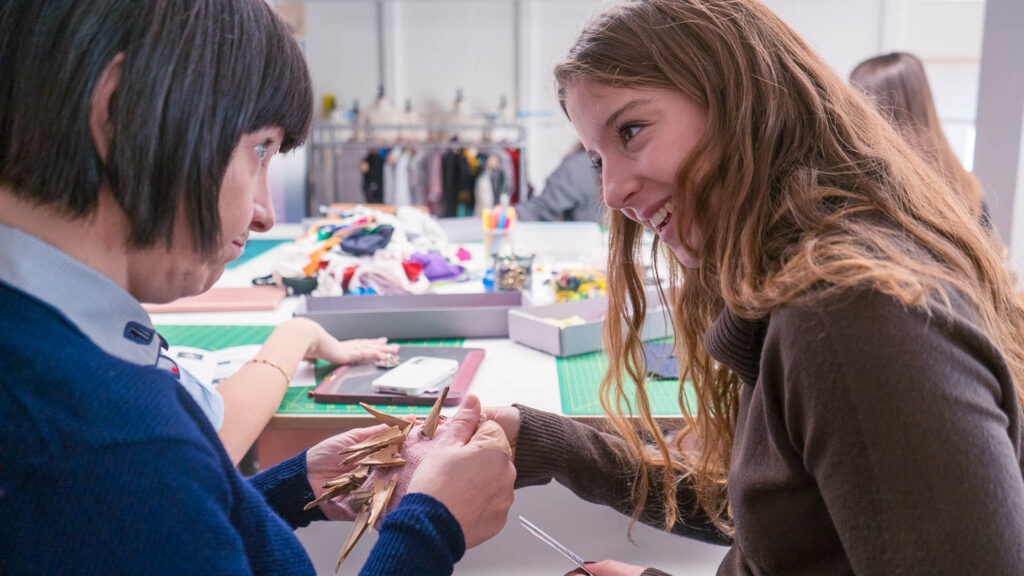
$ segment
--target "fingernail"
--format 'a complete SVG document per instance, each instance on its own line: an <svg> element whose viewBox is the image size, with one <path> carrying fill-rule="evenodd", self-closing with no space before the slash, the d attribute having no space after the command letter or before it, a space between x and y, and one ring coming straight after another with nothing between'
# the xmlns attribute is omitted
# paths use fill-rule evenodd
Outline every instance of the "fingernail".
<svg viewBox="0 0 1024 576"><path fill-rule="evenodd" d="M470 394L465 396L462 403L460 408L467 409L473 409L479 404L479 400L474 394Z"/></svg>

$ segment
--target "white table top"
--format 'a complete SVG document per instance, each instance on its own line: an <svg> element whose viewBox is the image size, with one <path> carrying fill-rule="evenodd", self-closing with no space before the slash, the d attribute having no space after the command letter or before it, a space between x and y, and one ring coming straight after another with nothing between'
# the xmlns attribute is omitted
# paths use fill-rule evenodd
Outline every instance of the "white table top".
<svg viewBox="0 0 1024 576"><path fill-rule="evenodd" d="M555 357L503 338L491 339L465 339L462 346L485 349L486 355L474 378L470 391L478 396L484 405L508 405L519 402L548 412L561 413L561 403ZM292 317L300 298L288 297L274 311L152 314L154 325L276 325ZM268 274L272 268L276 251L282 247L276 247L226 272L215 286L220 287L238 287L251 285L252 278ZM301 225L281 225L268 234L254 234L252 238L293 238L301 232ZM449 284L437 291L448 293L479 293L484 289L478 280L457 284ZM312 385L312 369L307 369L296 375L295 385ZM482 249L476 243L459 243L471 252ZM543 262L549 263L566 256L552 255ZM445 415L454 413L456 408L444 408ZM543 302L545 298L537 296L533 300ZM550 231L543 238L550 239ZM344 418L336 415L326 418ZM536 282L537 288L545 289Z"/></svg>

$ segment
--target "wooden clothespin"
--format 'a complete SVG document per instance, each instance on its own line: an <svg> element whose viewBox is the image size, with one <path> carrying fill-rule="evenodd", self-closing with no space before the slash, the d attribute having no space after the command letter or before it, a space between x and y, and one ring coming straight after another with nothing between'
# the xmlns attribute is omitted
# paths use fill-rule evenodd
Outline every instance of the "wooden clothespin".
<svg viewBox="0 0 1024 576"><path fill-rule="evenodd" d="M441 408L449 392L449 386L446 386L441 393L424 422L421 432L422 435L431 438L434 436L439 421Z"/></svg>
<svg viewBox="0 0 1024 576"><path fill-rule="evenodd" d="M354 469L328 481L324 486L327 490L323 495L306 505L304 509L308 510L341 495L349 494L349 504L358 510L353 526L341 550L336 566L336 573L369 525L374 525L387 508L397 484L398 474L393 474L388 482L376 477L372 487L363 487L373 468L392 468L404 465L405 461L400 455L401 448L413 427L413 422L381 411L360 402L363 408L388 428L358 443L341 450L338 455L349 455L341 461L340 467L356 465ZM439 423L441 409L450 389L445 387L424 421L421 431L424 437L432 439Z"/></svg>

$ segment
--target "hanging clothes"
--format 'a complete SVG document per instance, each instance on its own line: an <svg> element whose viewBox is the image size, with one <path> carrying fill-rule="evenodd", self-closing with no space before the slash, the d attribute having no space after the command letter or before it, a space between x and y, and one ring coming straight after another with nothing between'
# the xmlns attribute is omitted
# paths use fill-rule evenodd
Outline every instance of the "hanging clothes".
<svg viewBox="0 0 1024 576"><path fill-rule="evenodd" d="M481 164L484 168L477 178L475 188L475 198L474 215L480 215L484 210L493 208L502 194L507 193L507 181L505 173L501 170L501 163L497 155L493 153L480 155Z"/></svg>
<svg viewBox="0 0 1024 576"><path fill-rule="evenodd" d="M462 156L453 150L447 150L441 159L442 165L443 207L441 214L442 217L453 216L456 212L458 188L457 181L457 177L459 169L459 160Z"/></svg>
<svg viewBox="0 0 1024 576"><path fill-rule="evenodd" d="M433 157L433 153L421 148L416 148L414 153L409 160L409 178L410 204L414 206L427 206L427 191L429 186L431 165Z"/></svg>
<svg viewBox="0 0 1024 576"><path fill-rule="evenodd" d="M365 156L361 169L363 173L363 179L362 186L365 202L373 204L379 204L383 203L384 159L379 151L375 149L371 149L369 153Z"/></svg>
<svg viewBox="0 0 1024 576"><path fill-rule="evenodd" d="M474 215L475 197L474 186L482 169L481 163L477 149L473 148L466 148L461 151L468 166L468 178L466 178L464 187L460 187L458 200L457 213L459 217Z"/></svg>
<svg viewBox="0 0 1024 576"><path fill-rule="evenodd" d="M385 157L383 186L382 203L388 205L397 205L396 200L398 158L402 155L402 151L398 146L391 149Z"/></svg>
<svg viewBox="0 0 1024 576"><path fill-rule="evenodd" d="M475 202L473 216L479 216L485 210L493 209L495 196L490 170L484 170L477 179L474 189Z"/></svg>
<svg viewBox="0 0 1024 576"><path fill-rule="evenodd" d="M515 166L510 155L504 148L490 149L490 153L497 158L499 164L498 177L493 184L496 198L500 197L500 193L507 193L511 197L511 193L515 188Z"/></svg>
<svg viewBox="0 0 1024 576"><path fill-rule="evenodd" d="M426 203L431 214L437 217L444 217L446 205L444 194L445 190L444 185L443 153L439 149L431 155Z"/></svg>
<svg viewBox="0 0 1024 576"><path fill-rule="evenodd" d="M442 159L443 200L444 206L443 217L467 216L472 214L473 192L474 180L468 160L461 150L448 150Z"/></svg>
<svg viewBox="0 0 1024 576"><path fill-rule="evenodd" d="M468 216L478 212L477 203L481 202L481 208L488 204L487 198L492 196L494 205L502 193L508 193L512 203L525 201L529 194L519 197L520 178L526 178L522 164L525 152L518 142L481 145L479 155L471 154L461 143L444 141L408 142L403 145L406 153L393 156L393 166L389 166L386 159L387 149L381 154L378 144L358 140L358 129L341 130L342 126L329 126L322 129L315 127L310 139L309 179L307 209L309 214L316 214L321 205L336 203L361 203L426 206L430 214L437 217ZM486 172L489 178L490 194L486 194L488 184L480 183L481 191L476 190L480 174ZM500 165L498 169L487 170L487 158L497 157Z"/></svg>
<svg viewBox="0 0 1024 576"><path fill-rule="evenodd" d="M410 150L402 149L397 156L395 166L394 197L392 203L396 206L408 206L412 205L412 197L410 187L410 176L411 160L412 154Z"/></svg>
<svg viewBox="0 0 1024 576"><path fill-rule="evenodd" d="M481 177L485 174L489 177L492 194L490 205L485 205L484 208L491 208L503 194L510 194L513 174L511 161L505 151L501 149L489 149L480 155L481 163L484 168ZM477 216L483 209L478 205L475 209ZM480 203L480 197L478 193L476 202Z"/></svg>
<svg viewBox="0 0 1024 576"><path fill-rule="evenodd" d="M360 168L366 154L367 149L361 148L354 150L339 148L334 160L335 170L334 189L331 202L354 203L365 202L362 183L363 175Z"/></svg>
<svg viewBox="0 0 1024 576"><path fill-rule="evenodd" d="M520 174L520 150L515 148L506 148L505 150L511 160L513 176L512 181L512 186L510 198L513 205L521 201L525 201L525 198L521 199L519 194L520 188L520 178L525 176Z"/></svg>
<svg viewBox="0 0 1024 576"><path fill-rule="evenodd" d="M321 181L325 182L334 183L337 164L335 160L337 151L331 148L325 148L320 150L315 159L320 172ZM337 188L336 185L325 191L327 193L318 198L312 200L309 207L310 211L315 214L320 204L328 204L334 201L334 192Z"/></svg>

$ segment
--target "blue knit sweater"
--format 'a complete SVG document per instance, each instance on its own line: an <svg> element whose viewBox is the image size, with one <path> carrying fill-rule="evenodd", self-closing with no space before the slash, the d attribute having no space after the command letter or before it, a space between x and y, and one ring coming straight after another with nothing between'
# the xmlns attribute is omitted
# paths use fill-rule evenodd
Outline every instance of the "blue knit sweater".
<svg viewBox="0 0 1024 576"><path fill-rule="evenodd" d="M325 518L318 509L302 513L302 506L312 499L303 453L247 481L236 472L210 424L193 400L170 375L154 368L133 365L104 353L54 309L0 282L0 574L313 574L313 565L291 529ZM459 525L443 505L427 495L411 494L387 517L363 574L448 574L466 549ZM348 526L340 525L340 537Z"/></svg>

